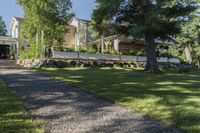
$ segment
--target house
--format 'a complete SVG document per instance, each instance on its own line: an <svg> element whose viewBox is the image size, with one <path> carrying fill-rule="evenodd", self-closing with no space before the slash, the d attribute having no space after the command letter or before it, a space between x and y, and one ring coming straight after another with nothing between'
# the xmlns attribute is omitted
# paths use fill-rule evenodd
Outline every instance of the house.
<svg viewBox="0 0 200 133"><path fill-rule="evenodd" d="M4 36L0 36L0 59L10 59L11 54L14 54L11 56L15 56L15 59L18 55L16 54L18 54L17 49L18 43L17 39L10 37ZM12 51L14 52L11 52Z"/></svg>
<svg viewBox="0 0 200 133"><path fill-rule="evenodd" d="M21 23L23 20L23 18L17 17L13 17L11 21L10 29L11 31L11 36L1 36L0 39L0 59L10 59L11 54L13 56L14 56L13 58L17 59L19 55L20 47L19 41L20 35L20 29Z"/></svg>
<svg viewBox="0 0 200 133"><path fill-rule="evenodd" d="M20 43L20 32L22 21L23 23L24 18L16 17L12 17L10 28L11 32L11 36L9 37L4 36L0 36L0 59L8 59L10 58L10 54L13 53L16 59L17 59L21 50L25 49L25 50L29 48L29 46L28 44ZM81 47L83 48L86 47L87 42L88 42L91 40L89 36L90 36L90 33L88 29L89 21L81 19L75 18L70 22L69 28L69 32L65 34L65 41L63 45L65 49L71 49L76 50Z"/></svg>
<svg viewBox="0 0 200 133"><path fill-rule="evenodd" d="M112 47L115 51L119 51L126 50L128 51L137 49L138 50L144 49L146 47L144 44L144 39L140 39L140 40L136 42L134 38L131 36L125 36L121 35L119 36L113 35L115 36L105 37L103 40L101 39L94 41L92 40L91 33L89 30L89 22L91 21L75 18L70 22L68 29L69 29L68 33L66 33L65 37L65 41L63 45L65 49L79 50L80 48L84 49L88 46L92 45L96 48L103 53L105 53L103 52L109 48L108 44L111 40L113 46ZM5 59L9 59L11 53L13 53L14 54L16 59L17 59L21 50L25 50L29 48L29 44L20 43L20 33L21 25L24 19L19 17L13 17L11 21L10 30L11 28L11 37L0 37L0 58ZM169 37L168 39L164 40L157 38L155 40L157 44L159 44L175 47L178 42L174 39ZM138 45L133 45L136 44Z"/></svg>
<svg viewBox="0 0 200 133"><path fill-rule="evenodd" d="M92 40L91 37L91 33L89 31L89 22L91 21L75 18L70 22L69 28L68 26L69 30L69 32L67 33L65 37L64 48L68 49L72 49L76 51L77 50L81 47L82 48L86 48L86 44Z"/></svg>
<svg viewBox="0 0 200 133"><path fill-rule="evenodd" d="M102 38L95 41L92 41L86 44L88 46L92 46L97 49L98 49L98 52L100 52L104 53L105 51L107 52L111 50L115 50L117 52L123 52L138 51L136 52L146 51L146 47L144 38L134 38L133 36L129 35L130 36L126 36L122 34L120 35L114 35ZM172 47L174 51L172 52L175 52L177 45L179 42L175 39L169 36L168 36L164 39L158 38L160 37L155 38L155 42L157 47L157 51L160 53L167 53L167 52L164 48Z"/></svg>
<svg viewBox="0 0 200 133"><path fill-rule="evenodd" d="M90 21L81 19L75 18L70 22L68 29L70 30L68 31L70 32L66 33L63 46L66 49L71 49L76 50L80 47L86 47L86 44L89 40L90 42L90 33L88 29L89 22ZM20 43L20 31L21 23L23 22L23 18L17 17L13 17L11 21L11 37L17 40L17 56L18 56L21 49L28 49L29 45L28 44L24 44Z"/></svg>

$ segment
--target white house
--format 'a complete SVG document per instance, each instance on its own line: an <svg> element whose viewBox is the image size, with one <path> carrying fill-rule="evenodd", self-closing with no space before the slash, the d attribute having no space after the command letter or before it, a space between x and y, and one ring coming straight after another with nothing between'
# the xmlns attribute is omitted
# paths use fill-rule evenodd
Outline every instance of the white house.
<svg viewBox="0 0 200 133"><path fill-rule="evenodd" d="M21 47L22 47L19 42L20 38L20 30L21 24L23 20L23 18L17 17L12 17L11 22L10 28L11 32L11 37L17 40L16 49L16 58L18 58Z"/></svg>
<svg viewBox="0 0 200 133"><path fill-rule="evenodd" d="M27 49L29 45L25 44L20 44L20 35L21 23L22 23L24 19L19 17L12 17L11 22L10 28L11 32L11 36L9 37L0 37L0 59L9 59L9 58L11 51L13 51L15 55L15 58L18 58L20 50L23 49ZM87 42L91 41L90 40L90 34L88 28L89 21L81 19L75 18L70 22L69 28L69 32L67 33L66 33L64 45L63 46L68 49L72 49L76 50L79 47L85 47Z"/></svg>
<svg viewBox="0 0 200 133"><path fill-rule="evenodd" d="M88 28L89 21L81 19L75 18L70 22L69 28L69 32L67 34L66 32L65 41L63 45L66 48L76 49L75 50L79 47L85 47L86 43L91 40L89 38L89 34L90 35ZM16 39L19 40L20 40L20 27L23 20L23 18L17 17L13 17L11 21L11 37ZM18 52L17 54L19 54L20 49L27 49L27 45L23 44L20 44L18 40L17 46Z"/></svg>
<svg viewBox="0 0 200 133"><path fill-rule="evenodd" d="M86 47L86 45L90 40L91 42L91 33L90 33L88 28L89 26L89 22L91 21L75 18L71 21L71 22L68 28L69 28L69 32L66 34L65 39L64 47L68 49L72 49L76 50L80 47Z"/></svg>
<svg viewBox="0 0 200 133"><path fill-rule="evenodd" d="M9 59L12 53L13 55L14 53L15 58L17 58L19 54L19 45L18 40L20 36L19 32L20 28L20 23L22 19L18 17L13 17L11 23L11 36L0 36L0 59Z"/></svg>
<svg viewBox="0 0 200 133"><path fill-rule="evenodd" d="M65 41L63 45L65 49L71 49L76 50L81 47L82 48L86 48L87 45L96 44L101 44L102 40L101 39L94 41L92 41L91 34L91 32L89 32L89 22L91 21L75 18L70 22L68 29L69 27L69 30L65 37ZM22 23L24 19L19 17L13 17L11 21L10 29L11 31L11 37L0 37L0 59L8 59L10 55L11 51L13 51L15 55L16 58L18 58L20 50L24 50L28 49L28 45L26 44L21 44L19 40L20 40L20 35L21 23ZM131 49L135 49L134 44L133 46L131 42L135 39L131 37L120 37L120 41L118 37L117 39L115 35L111 37L106 37L104 40L105 42L114 39L114 47L117 52L120 49L126 49L130 50ZM177 43L174 39L170 38L166 41L164 41L160 39L155 39L156 43L161 44L169 44L173 46ZM102 50L107 48L107 47L103 45L101 46L100 46Z"/></svg>

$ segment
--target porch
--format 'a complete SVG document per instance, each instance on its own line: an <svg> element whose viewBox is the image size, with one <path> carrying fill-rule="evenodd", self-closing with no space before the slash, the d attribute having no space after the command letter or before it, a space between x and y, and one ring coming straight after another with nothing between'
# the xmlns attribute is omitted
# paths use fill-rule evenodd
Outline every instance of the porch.
<svg viewBox="0 0 200 133"><path fill-rule="evenodd" d="M107 37L102 37L102 38L95 41L90 42L85 45L88 46L94 46L98 51L98 53L105 53L105 51L114 50L117 52L134 51L141 52L141 51L145 52L146 51L146 47L144 38L141 38L137 39L131 36L128 36L128 37L124 35L116 36L118 35L115 35ZM170 47L172 48L174 53L175 53L177 47L177 43L178 44L180 43L173 38L167 35L165 39L158 38L160 37L155 38L156 48L157 46L157 51L163 53L161 52L166 52L166 51L163 47L169 48Z"/></svg>
<svg viewBox="0 0 200 133"><path fill-rule="evenodd" d="M16 59L18 56L18 43L17 39L10 37L4 36L0 36L0 59L8 60L11 59L11 55L13 59Z"/></svg>

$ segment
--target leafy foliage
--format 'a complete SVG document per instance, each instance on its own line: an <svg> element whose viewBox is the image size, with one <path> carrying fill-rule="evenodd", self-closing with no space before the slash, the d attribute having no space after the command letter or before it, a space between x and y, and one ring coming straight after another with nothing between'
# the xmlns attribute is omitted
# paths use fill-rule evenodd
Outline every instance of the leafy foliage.
<svg viewBox="0 0 200 133"><path fill-rule="evenodd" d="M18 3L23 7L25 14L25 18L22 26L22 30L21 32L23 40L27 40L30 44L35 45L34 43L35 43L36 34L40 34L38 35L41 36L41 31L43 30L45 35L44 39L44 43L47 48L49 48L52 46L59 46L63 45L64 39L64 37L68 30L66 26L70 23L69 22L73 16L73 14L70 10L71 8L71 4L70 0L36 0L38 1L32 0L17 0Z"/></svg>
<svg viewBox="0 0 200 133"><path fill-rule="evenodd" d="M192 61L194 63L198 63L200 58L200 17L199 19L200 12L199 10L195 10L197 11L195 12L188 17L189 21L189 22L182 25L182 35L181 33L178 37L179 42L181 42L180 49L180 55L184 60L189 62ZM192 57L187 57L186 52L190 52L190 56Z"/></svg>
<svg viewBox="0 0 200 133"><path fill-rule="evenodd" d="M40 42L37 47L35 42L31 42L33 43L31 44L29 49L27 50L23 50L25 49L21 50L20 55L20 59L38 59L42 57L42 51L43 53L42 48L42 46Z"/></svg>
<svg viewBox="0 0 200 133"><path fill-rule="evenodd" d="M152 72L157 72L158 70L157 62L156 57L155 42L154 38L159 37L163 38L169 35L174 35L180 33L180 24L187 21L187 17L190 13L196 9L197 0L193 0L162 0L108 0L110 1L104 0L96 0L97 6L93 13L92 17L93 21L92 24L92 28L100 34L102 34L106 31L108 25L112 25L115 29L117 33L122 33L126 35L132 35L135 37L144 37L147 47L147 57L148 61L146 70ZM105 27L105 22L107 24Z"/></svg>

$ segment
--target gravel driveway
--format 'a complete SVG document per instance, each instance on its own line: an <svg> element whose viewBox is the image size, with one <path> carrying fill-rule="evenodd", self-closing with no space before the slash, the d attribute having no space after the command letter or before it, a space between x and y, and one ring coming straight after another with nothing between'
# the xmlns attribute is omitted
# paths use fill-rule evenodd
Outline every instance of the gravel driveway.
<svg viewBox="0 0 200 133"><path fill-rule="evenodd" d="M32 116L46 121L46 131L54 133L102 133L109 133L113 132L120 133L179 133L181 132L177 129L164 125L159 122L143 116L138 113L132 111L114 104L106 100L98 99L91 95L86 93L81 92L77 89L75 89L60 81L54 80L42 74L33 71L23 70L0 70L1 78L6 81L7 85L12 89L16 91L19 95L24 97L26 103L26 107L28 111Z"/></svg>

